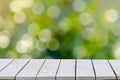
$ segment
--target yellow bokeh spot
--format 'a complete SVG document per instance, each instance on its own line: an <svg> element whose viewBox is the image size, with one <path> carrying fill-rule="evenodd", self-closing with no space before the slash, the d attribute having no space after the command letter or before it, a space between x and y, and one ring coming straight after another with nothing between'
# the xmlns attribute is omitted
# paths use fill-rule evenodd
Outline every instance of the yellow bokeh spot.
<svg viewBox="0 0 120 80"><path fill-rule="evenodd" d="M9 36L8 36L4 34L0 34L0 48L7 48L10 42L10 40Z"/></svg>
<svg viewBox="0 0 120 80"><path fill-rule="evenodd" d="M48 42L50 40L52 35L50 30L48 29L43 29L39 34L39 40L42 42Z"/></svg>
<svg viewBox="0 0 120 80"><path fill-rule="evenodd" d="M105 18L107 21L112 23L113 22L117 21L119 17L119 14L117 10L113 9L108 9L105 13Z"/></svg>
<svg viewBox="0 0 120 80"><path fill-rule="evenodd" d="M54 19L59 17L60 13L60 8L58 6L54 5L50 7L49 7L47 11L48 18L49 17Z"/></svg>
<svg viewBox="0 0 120 80"><path fill-rule="evenodd" d="M59 47L59 41L56 39L51 39L48 43L48 45L47 43L48 49L49 49L53 51L57 50Z"/></svg>
<svg viewBox="0 0 120 80"><path fill-rule="evenodd" d="M19 12L15 14L13 18L14 18L14 20L17 24L21 24L25 22L26 18L26 16L24 12Z"/></svg>
<svg viewBox="0 0 120 80"><path fill-rule="evenodd" d="M80 14L78 18L79 22L83 25L86 26L91 24L91 22L92 24L94 20L93 19L92 15L88 12L83 12L85 13Z"/></svg>
<svg viewBox="0 0 120 80"><path fill-rule="evenodd" d="M33 49L34 45L34 38L28 34L24 34L26 35L23 35L22 39L19 41L18 42L16 46L16 48L17 52L22 53L20 54L26 53L32 50L30 49Z"/></svg>
<svg viewBox="0 0 120 80"><path fill-rule="evenodd" d="M37 23L33 23L29 25L28 30L29 33L34 35L38 35L40 31L40 27Z"/></svg>

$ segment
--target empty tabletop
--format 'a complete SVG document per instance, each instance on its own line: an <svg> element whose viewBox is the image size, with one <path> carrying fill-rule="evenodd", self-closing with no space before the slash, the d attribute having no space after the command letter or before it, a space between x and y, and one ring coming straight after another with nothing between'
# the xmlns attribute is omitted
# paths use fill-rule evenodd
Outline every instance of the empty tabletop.
<svg viewBox="0 0 120 80"><path fill-rule="evenodd" d="M44 62L44 59L40 60L42 59L34 59L30 60L30 61L20 72L16 77L16 80L35 80L37 74L41 67Z"/></svg>
<svg viewBox="0 0 120 80"><path fill-rule="evenodd" d="M60 60L48 59L47 59L44 64L37 76L36 80L55 80L55 77L59 66Z"/></svg>
<svg viewBox="0 0 120 80"><path fill-rule="evenodd" d="M95 77L93 67L91 61L92 60L77 60L76 71L76 80L95 80Z"/></svg>
<svg viewBox="0 0 120 80"><path fill-rule="evenodd" d="M111 80L116 79L116 77L114 73L113 72L113 71L110 66L107 60L93 60L93 64L95 69L96 76L96 80L99 80L110 79L110 80L113 79Z"/></svg>
<svg viewBox="0 0 120 80"><path fill-rule="evenodd" d="M109 60L110 63L113 68L114 71L118 79L120 79L120 60Z"/></svg>
<svg viewBox="0 0 120 80"><path fill-rule="evenodd" d="M14 60L12 59L0 59L0 72L2 70Z"/></svg>
<svg viewBox="0 0 120 80"><path fill-rule="evenodd" d="M71 59L72 60L68 59L64 60L66 59L62 59L60 64L59 69L56 76L56 80L75 80L75 60L73 60Z"/></svg>
<svg viewBox="0 0 120 80"><path fill-rule="evenodd" d="M7 67L0 72L0 80L14 80L16 75L20 72L18 71L22 71L20 70L26 65L29 60L30 59L15 59L14 61L10 63Z"/></svg>

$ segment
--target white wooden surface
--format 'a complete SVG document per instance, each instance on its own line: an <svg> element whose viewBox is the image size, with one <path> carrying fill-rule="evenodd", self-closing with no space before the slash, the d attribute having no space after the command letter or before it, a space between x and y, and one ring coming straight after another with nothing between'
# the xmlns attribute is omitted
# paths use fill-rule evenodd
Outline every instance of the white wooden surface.
<svg viewBox="0 0 120 80"><path fill-rule="evenodd" d="M75 60L69 59L64 60L66 59L62 59L60 64L59 69L56 76L56 80L75 80Z"/></svg>
<svg viewBox="0 0 120 80"><path fill-rule="evenodd" d="M39 73L37 76L36 80L55 80L55 76L59 65L60 60L48 59L47 59L44 64Z"/></svg>
<svg viewBox="0 0 120 80"><path fill-rule="evenodd" d="M40 60L42 59L34 59L30 60L30 61L23 69L16 77L16 80L35 80L35 78L38 72L42 65L44 61L44 59Z"/></svg>
<svg viewBox="0 0 120 80"><path fill-rule="evenodd" d="M0 59L0 71L6 67L10 62L12 62L13 59Z"/></svg>
<svg viewBox="0 0 120 80"><path fill-rule="evenodd" d="M109 60L110 64L112 65L113 69L117 75L118 79L120 79L120 60Z"/></svg>
<svg viewBox="0 0 120 80"><path fill-rule="evenodd" d="M113 80L111 79L116 79L115 75L112 70L107 60L93 60L95 70L96 74L96 80L101 80L108 79Z"/></svg>
<svg viewBox="0 0 120 80"><path fill-rule="evenodd" d="M77 60L77 64L76 73L76 80L95 80L95 77L92 64L91 61L92 60Z"/></svg>
<svg viewBox="0 0 120 80"><path fill-rule="evenodd" d="M58 59L46 59L46 61L43 59L14 59L16 60L10 59L0 59L0 80L33 80L75 80L75 73L76 75L76 80L95 80L94 72L95 69L96 78L96 80L116 80L116 76L115 76L116 73L119 80L120 78L120 60L109 60L110 64L107 62L109 61L105 60L93 60L92 59L93 65L92 67L92 65L91 60L77 60L77 64L75 64L75 59L61 59L61 61ZM110 63L112 65L113 69L111 68ZM114 70L115 72L115 75L114 73L113 71ZM93 68L93 67L94 66L94 67L94 71Z"/></svg>
<svg viewBox="0 0 120 80"><path fill-rule="evenodd" d="M16 59L4 69L0 72L0 80L5 80L3 79L10 80L8 79L13 80L14 80L14 79L16 75L24 66L29 60L30 59Z"/></svg>

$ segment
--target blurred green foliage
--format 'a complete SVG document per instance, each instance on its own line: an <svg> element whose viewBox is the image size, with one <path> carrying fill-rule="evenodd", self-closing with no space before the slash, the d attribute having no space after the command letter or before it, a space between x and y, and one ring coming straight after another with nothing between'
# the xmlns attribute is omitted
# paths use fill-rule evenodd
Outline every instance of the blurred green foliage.
<svg viewBox="0 0 120 80"><path fill-rule="evenodd" d="M70 58L70 59L75 58L105 58L114 59L112 58L120 59L120 20L119 15L120 11L119 8L119 4L120 0L0 0L0 57L3 58L67 58L65 59Z"/></svg>

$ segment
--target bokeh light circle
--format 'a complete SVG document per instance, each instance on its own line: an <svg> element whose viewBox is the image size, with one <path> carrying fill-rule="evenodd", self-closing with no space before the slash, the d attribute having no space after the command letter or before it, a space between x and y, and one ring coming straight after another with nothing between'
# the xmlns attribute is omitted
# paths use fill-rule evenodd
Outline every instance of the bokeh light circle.
<svg viewBox="0 0 120 80"><path fill-rule="evenodd" d="M47 14L49 17L54 19L59 17L60 13L60 8L58 6L54 5L50 7L49 7L47 11Z"/></svg>
<svg viewBox="0 0 120 80"><path fill-rule="evenodd" d="M119 17L119 14L117 10L113 9L108 9L105 13L105 18L107 21L112 23L113 22L117 21Z"/></svg>

